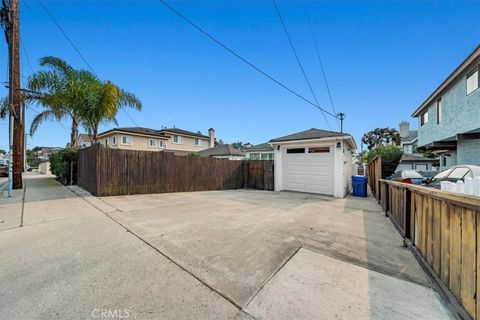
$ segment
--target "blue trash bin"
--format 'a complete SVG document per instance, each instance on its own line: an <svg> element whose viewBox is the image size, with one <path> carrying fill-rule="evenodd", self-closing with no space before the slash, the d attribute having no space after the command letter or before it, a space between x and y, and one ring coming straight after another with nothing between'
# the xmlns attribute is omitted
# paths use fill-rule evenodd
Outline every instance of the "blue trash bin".
<svg viewBox="0 0 480 320"><path fill-rule="evenodd" d="M367 177L365 176L352 176L353 195L355 196L362 197L367 197Z"/></svg>

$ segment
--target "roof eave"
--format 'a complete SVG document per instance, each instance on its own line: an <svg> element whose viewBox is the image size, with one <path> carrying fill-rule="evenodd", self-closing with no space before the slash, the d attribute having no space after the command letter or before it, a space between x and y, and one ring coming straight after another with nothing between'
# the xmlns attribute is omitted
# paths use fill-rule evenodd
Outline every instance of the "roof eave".
<svg viewBox="0 0 480 320"><path fill-rule="evenodd" d="M419 116L424 109L429 106L431 102L435 100L441 92L459 76L460 76L463 71L476 59L480 56L480 45L478 45L467 57L434 91L412 114L411 116L415 118Z"/></svg>

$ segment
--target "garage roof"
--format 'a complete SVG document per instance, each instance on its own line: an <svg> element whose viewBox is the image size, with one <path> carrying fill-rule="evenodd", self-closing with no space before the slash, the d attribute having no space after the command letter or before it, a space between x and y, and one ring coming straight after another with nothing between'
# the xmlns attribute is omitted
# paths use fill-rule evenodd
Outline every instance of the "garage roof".
<svg viewBox="0 0 480 320"><path fill-rule="evenodd" d="M311 129L296 133L285 136L270 140L270 142L275 142L290 141L301 140L316 139L333 137L350 136L349 134L342 133L333 131L321 130L322 129L311 128Z"/></svg>

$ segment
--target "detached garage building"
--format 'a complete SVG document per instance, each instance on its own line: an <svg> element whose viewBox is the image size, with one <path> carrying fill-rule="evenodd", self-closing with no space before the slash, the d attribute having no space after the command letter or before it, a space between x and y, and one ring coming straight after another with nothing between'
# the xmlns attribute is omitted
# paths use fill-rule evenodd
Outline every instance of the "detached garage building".
<svg viewBox="0 0 480 320"><path fill-rule="evenodd" d="M308 130L270 140L270 144L274 147L275 173L275 191L286 190L331 195L337 197L343 197L351 191L351 178L353 170L353 157L356 147L355 141L351 135L344 133L322 130L313 128Z"/></svg>

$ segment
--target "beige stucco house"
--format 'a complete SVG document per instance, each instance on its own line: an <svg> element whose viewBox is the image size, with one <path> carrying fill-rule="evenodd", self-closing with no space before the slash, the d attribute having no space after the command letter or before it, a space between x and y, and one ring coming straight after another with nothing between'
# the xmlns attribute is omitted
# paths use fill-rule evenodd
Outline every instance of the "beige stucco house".
<svg viewBox="0 0 480 320"><path fill-rule="evenodd" d="M213 127L208 130L209 134L208 136L198 133L176 128L163 129L159 130L140 127L128 127L126 128L116 128L103 132L98 135L98 141L107 147L131 150L152 151L166 151L173 152L177 155L187 155L191 152L198 152L213 147L215 140Z"/></svg>

